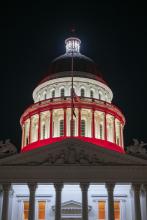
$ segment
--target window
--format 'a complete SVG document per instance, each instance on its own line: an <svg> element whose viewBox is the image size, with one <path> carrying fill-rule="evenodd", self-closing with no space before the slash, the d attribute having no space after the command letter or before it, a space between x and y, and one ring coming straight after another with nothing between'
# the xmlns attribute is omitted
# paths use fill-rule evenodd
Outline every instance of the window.
<svg viewBox="0 0 147 220"><path fill-rule="evenodd" d="M98 93L99 96L99 100L102 100L102 95L100 91Z"/></svg>
<svg viewBox="0 0 147 220"><path fill-rule="evenodd" d="M85 123L86 125L85 121L86 120L81 120L81 136L85 136Z"/></svg>
<svg viewBox="0 0 147 220"><path fill-rule="evenodd" d="M98 201L98 219L101 220L106 220L106 201ZM114 201L114 214L115 218L113 219L117 220L120 220L120 201Z"/></svg>
<svg viewBox="0 0 147 220"><path fill-rule="evenodd" d="M46 214L45 216L46 209L45 211L46 207L46 202L44 201L38 201L38 218L36 219L41 220L45 220L46 218ZM28 220L29 214L29 201L23 201L23 207L24 205L23 211L24 209L23 214L23 220Z"/></svg>
<svg viewBox="0 0 147 220"><path fill-rule="evenodd" d="M107 103L108 98L106 93L105 96L105 100Z"/></svg>
<svg viewBox="0 0 147 220"><path fill-rule="evenodd" d="M38 100L39 102L41 97L39 93L38 98Z"/></svg>
<svg viewBox="0 0 147 220"><path fill-rule="evenodd" d="M42 131L42 138L45 139L45 133L46 127L45 129L45 124L43 124Z"/></svg>
<svg viewBox="0 0 147 220"><path fill-rule="evenodd" d="M81 92L81 97L84 97L85 95L85 91L82 87Z"/></svg>
<svg viewBox="0 0 147 220"><path fill-rule="evenodd" d="M45 210L46 202L44 201L39 201L38 204L38 220L45 220Z"/></svg>
<svg viewBox="0 0 147 220"><path fill-rule="evenodd" d="M71 131L71 125L72 127L72 131L71 135L74 136L75 136L75 120L73 118L73 123L72 125L72 120L70 120L70 133Z"/></svg>
<svg viewBox="0 0 147 220"><path fill-rule="evenodd" d="M105 206L105 201L99 201L98 204L98 219L101 220L105 220L106 219Z"/></svg>
<svg viewBox="0 0 147 220"><path fill-rule="evenodd" d="M64 136L64 120L60 120L60 136Z"/></svg>
<svg viewBox="0 0 147 220"><path fill-rule="evenodd" d="M103 127L101 123L99 129L100 127L100 139L103 139Z"/></svg>
<svg viewBox="0 0 147 220"><path fill-rule="evenodd" d="M28 220L29 208L29 201L24 201L23 203L24 207L23 220Z"/></svg>
<svg viewBox="0 0 147 220"><path fill-rule="evenodd" d="M52 98L56 97L55 96L55 90L52 90L51 95Z"/></svg>
<svg viewBox="0 0 147 220"><path fill-rule="evenodd" d="M38 141L38 118L36 117L34 117L32 121L32 125L31 136L31 142L35 142Z"/></svg>
<svg viewBox="0 0 147 220"><path fill-rule="evenodd" d="M94 93L93 90L90 90L90 98L93 98L94 97Z"/></svg>
<svg viewBox="0 0 147 220"><path fill-rule="evenodd" d="M45 90L44 95L44 99L48 98L47 97L47 92Z"/></svg>
<svg viewBox="0 0 147 220"><path fill-rule="evenodd" d="M114 204L114 212L115 220L120 220L120 201L115 201Z"/></svg>
<svg viewBox="0 0 147 220"><path fill-rule="evenodd" d="M65 95L65 91L63 87L60 92L61 97L64 97Z"/></svg>

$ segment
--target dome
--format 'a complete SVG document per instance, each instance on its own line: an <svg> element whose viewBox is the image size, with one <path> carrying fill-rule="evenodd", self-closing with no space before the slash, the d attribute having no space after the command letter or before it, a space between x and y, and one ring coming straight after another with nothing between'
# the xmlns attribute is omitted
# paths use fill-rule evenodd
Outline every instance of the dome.
<svg viewBox="0 0 147 220"><path fill-rule="evenodd" d="M73 66L74 76L80 77L84 77L97 80L105 84L108 84L103 80L101 72L98 70L97 66L93 60L88 57L84 55L79 52L80 47L80 43L81 43L78 38L69 38L65 41L66 47L66 53L58 57L51 62L47 75L39 84L43 83L49 80L57 78L64 77L72 75L72 57L73 59ZM68 44L71 43L74 41L77 41L77 45L74 47L70 48L72 47ZM78 47L75 47L77 46L78 44Z"/></svg>
<svg viewBox="0 0 147 220"><path fill-rule="evenodd" d="M74 138L95 144L100 147L102 147L122 153L124 153L123 130L125 123L125 118L119 109L110 102L112 102L113 94L111 90L102 77L96 65L93 60L80 53L80 39L71 37L65 40L66 48L66 53L58 57L51 62L49 69L48 74L34 90L33 93L34 104L27 108L21 117L22 135L22 151L25 151L62 141L67 138Z"/></svg>

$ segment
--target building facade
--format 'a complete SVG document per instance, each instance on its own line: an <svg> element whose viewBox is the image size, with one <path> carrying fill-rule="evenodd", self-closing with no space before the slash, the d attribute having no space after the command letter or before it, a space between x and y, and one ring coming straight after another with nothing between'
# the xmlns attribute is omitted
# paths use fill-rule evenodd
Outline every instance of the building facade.
<svg viewBox="0 0 147 220"><path fill-rule="evenodd" d="M33 96L34 104L27 108L22 115L20 121L22 129L22 144L20 153L16 153L15 148L11 143L0 144L0 184L1 188L0 201L0 215L2 220L93 220L147 220L147 167L146 152L142 145L138 143L131 146L131 152L137 148L137 152L141 149L140 157L126 153L124 149L124 144L123 131L125 123L124 115L118 107L112 104L113 94L107 83L106 83L93 60L80 53L80 48L81 40L75 37L71 37L65 40L66 53L62 55L51 62L47 76L39 83L33 92Z"/></svg>

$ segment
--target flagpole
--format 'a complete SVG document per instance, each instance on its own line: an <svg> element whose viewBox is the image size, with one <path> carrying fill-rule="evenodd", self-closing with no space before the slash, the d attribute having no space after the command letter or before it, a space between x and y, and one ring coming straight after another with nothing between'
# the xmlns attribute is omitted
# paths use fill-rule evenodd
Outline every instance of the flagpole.
<svg viewBox="0 0 147 220"><path fill-rule="evenodd" d="M71 72L72 76L71 83L71 136L73 136L73 114L74 108L73 110L74 105L73 100L73 50L72 53L71 66Z"/></svg>

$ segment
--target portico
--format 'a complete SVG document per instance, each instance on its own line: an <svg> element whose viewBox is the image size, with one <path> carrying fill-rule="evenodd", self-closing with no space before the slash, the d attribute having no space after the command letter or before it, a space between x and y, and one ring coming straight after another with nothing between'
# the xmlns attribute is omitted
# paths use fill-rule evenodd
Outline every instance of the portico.
<svg viewBox="0 0 147 220"><path fill-rule="evenodd" d="M141 206L141 191L143 190L144 194L147 194L146 190L147 178L146 171L147 161L127 155L124 155L96 146L90 143L86 143L72 138L69 143L67 140L57 143L40 148L24 153L12 156L1 160L0 165L1 176L0 183L2 187L3 200L2 205L2 219L10 220L9 215L11 204L11 198L12 192L18 196L20 201L22 199L19 193L17 193L17 186L25 185L28 191L24 197L29 201L29 210L28 212L29 220L38 220L36 213L36 201L46 201L46 210L52 210L53 215L51 219L61 220L63 215L62 208L63 204L67 202L74 204L77 202L79 206L79 219L90 220L92 219L96 209L91 209L91 204L95 203L95 207L97 207L97 219L99 219L99 213L103 204L105 207L105 219L110 220L114 220L114 216L116 211L116 206L122 208L119 210L127 210L125 206L129 207L129 213L120 211L120 215L119 219L123 220L125 215L125 220L145 220L146 206ZM45 186L45 194L38 194ZM66 197L65 190L68 195L68 202ZM15 213L20 210L16 208ZM17 220L12 216L12 220ZM15 210L11 209L12 214ZM51 218L46 217L47 220ZM68 154L68 160L66 158ZM66 219L72 219L71 217Z"/></svg>

